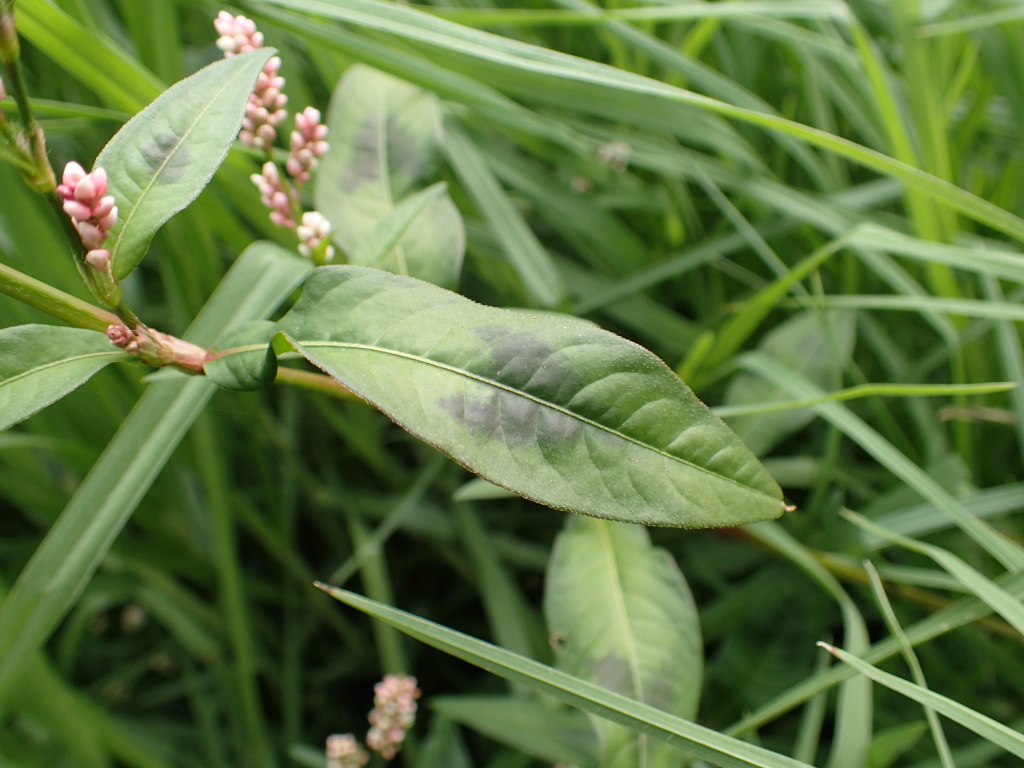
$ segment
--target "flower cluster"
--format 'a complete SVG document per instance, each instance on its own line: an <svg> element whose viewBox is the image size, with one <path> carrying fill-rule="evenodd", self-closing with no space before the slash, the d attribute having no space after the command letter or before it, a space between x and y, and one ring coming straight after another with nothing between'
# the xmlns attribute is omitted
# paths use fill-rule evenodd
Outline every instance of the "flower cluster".
<svg viewBox="0 0 1024 768"><path fill-rule="evenodd" d="M316 211L303 213L301 222L297 228L297 232L300 242L298 249L302 255L315 261L326 263L332 261L334 254L334 247L329 244L330 224L323 215ZM322 252L322 259L313 258L318 252Z"/></svg>
<svg viewBox="0 0 1024 768"><path fill-rule="evenodd" d="M318 160L329 148L325 140L328 130L326 125L322 123L320 111L312 107L307 107L304 111L295 115L296 130L290 134L290 150L286 165L287 173L294 178L297 185L305 183L310 178L310 172L315 166Z"/></svg>
<svg viewBox="0 0 1024 768"><path fill-rule="evenodd" d="M360 768L369 762L369 755L351 734L333 734L326 739L327 768Z"/></svg>
<svg viewBox="0 0 1024 768"><path fill-rule="evenodd" d="M217 47L222 50L226 58L263 47L264 37L257 29L254 21L244 16L233 16L226 11L221 11L213 23L217 32L220 36L217 41Z"/></svg>
<svg viewBox="0 0 1024 768"><path fill-rule="evenodd" d="M63 171L62 183L56 189L64 200L63 209L71 219L87 252L85 259L89 265L99 270L105 270L109 264L110 252L102 247L110 230L117 221L117 209L114 197L107 194L108 184L105 170L100 167L88 174L77 162L69 162Z"/></svg>
<svg viewBox="0 0 1024 768"><path fill-rule="evenodd" d="M416 700L421 694L415 678L410 676L389 674L379 683L375 685L375 705L369 716L371 726L366 739L367 746L388 760L392 759L400 749L406 733L411 727L414 721L417 708Z"/></svg>
<svg viewBox="0 0 1024 768"><path fill-rule="evenodd" d="M286 186L280 176L277 166L271 162L267 162L263 165L262 174L253 174L249 177L259 190L262 202L271 209L270 218L273 223L278 226L292 229L296 228L295 211L299 203L297 193Z"/></svg>
<svg viewBox="0 0 1024 768"><path fill-rule="evenodd" d="M250 176L260 192L262 202L271 209L270 218L275 225L298 230L300 241L299 251L321 263L332 259L334 248L321 243L330 231L330 225L319 212L301 215L302 223L298 224L300 205L296 188L307 182L320 157L327 151L327 126L321 122L321 113L312 106L295 115L295 129L290 133L289 151L284 168L291 181L286 180L273 162L264 163L261 173ZM269 158L280 125L287 115L285 108L287 97L283 92L286 80L279 74L281 59L275 55L265 65L249 98L238 139L248 146L265 150ZM213 23L218 34L217 45L227 58L263 47L264 38L251 19L221 11Z"/></svg>

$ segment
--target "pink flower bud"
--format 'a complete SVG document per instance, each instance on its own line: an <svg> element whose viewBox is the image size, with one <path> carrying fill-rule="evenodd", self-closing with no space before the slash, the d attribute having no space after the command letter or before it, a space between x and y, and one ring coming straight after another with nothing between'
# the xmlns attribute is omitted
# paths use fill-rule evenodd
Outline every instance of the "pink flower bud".
<svg viewBox="0 0 1024 768"><path fill-rule="evenodd" d="M77 184L75 188L74 194L75 200L84 201L92 200L96 195L96 184L91 175L85 175Z"/></svg>
<svg viewBox="0 0 1024 768"><path fill-rule="evenodd" d="M113 196L107 195L100 199L100 200L91 211L91 216L100 219L106 217L115 207L116 202Z"/></svg>
<svg viewBox="0 0 1024 768"><path fill-rule="evenodd" d="M109 265L111 256L110 252L105 249L93 249L88 252L85 257L85 262L98 271L106 271Z"/></svg>
<svg viewBox="0 0 1024 768"><path fill-rule="evenodd" d="M89 206L75 199L67 199L63 204L63 211L70 217L80 220L87 220L91 215L91 210Z"/></svg>
<svg viewBox="0 0 1024 768"><path fill-rule="evenodd" d="M138 348L138 344L135 333L126 326L119 324L113 324L108 327L106 332L109 339L114 346L131 351Z"/></svg>
<svg viewBox="0 0 1024 768"><path fill-rule="evenodd" d="M65 166L62 179L63 184L69 187L73 190L77 184L86 174L84 168L76 162L72 161Z"/></svg>

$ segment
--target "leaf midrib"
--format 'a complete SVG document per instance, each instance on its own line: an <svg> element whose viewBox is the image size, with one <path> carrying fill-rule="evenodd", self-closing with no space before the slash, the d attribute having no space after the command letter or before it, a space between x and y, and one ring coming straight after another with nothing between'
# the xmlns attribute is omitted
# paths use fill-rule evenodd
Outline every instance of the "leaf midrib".
<svg viewBox="0 0 1024 768"><path fill-rule="evenodd" d="M775 497L760 490L663 450L553 403L489 378L426 357L388 348L351 342L292 340L298 348L352 349L379 353L407 359L437 368L505 391L532 401L537 404L548 408L675 462L685 465L722 481L776 502Z"/></svg>
<svg viewBox="0 0 1024 768"><path fill-rule="evenodd" d="M205 105L188 127L179 137L173 148L165 157L163 161L150 177L149 181L141 190L140 196L130 209L111 251L111 258L115 263L123 245L132 229L132 223L135 219L138 212L143 206L143 202L147 199L156 182L170 161L178 152L204 116L217 101L219 97L245 70L238 70L235 74L224 81L221 88L216 91L216 97L208 99Z"/></svg>
<svg viewBox="0 0 1024 768"><path fill-rule="evenodd" d="M0 378L0 389L26 377L31 376L43 371L53 368L72 363L79 362L95 357L111 356L115 360L123 354L115 350L81 354L71 357L64 358L31 368L27 370L9 377Z"/></svg>

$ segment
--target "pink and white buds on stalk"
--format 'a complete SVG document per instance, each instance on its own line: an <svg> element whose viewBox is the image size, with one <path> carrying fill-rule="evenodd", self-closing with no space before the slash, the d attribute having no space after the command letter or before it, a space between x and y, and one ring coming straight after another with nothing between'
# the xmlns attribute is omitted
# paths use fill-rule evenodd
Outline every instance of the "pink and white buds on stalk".
<svg viewBox="0 0 1024 768"><path fill-rule="evenodd" d="M380 683L375 684L375 705L369 716L371 726L366 739L367 746L387 760L393 759L400 749L406 733L413 725L417 707L416 700L421 694L414 677L388 674Z"/></svg>
<svg viewBox="0 0 1024 768"><path fill-rule="evenodd" d="M224 52L225 57L230 57L262 47L264 40L262 33L258 32L255 23L250 19L242 15L233 16L226 11L220 11L219 15L213 22L219 37L216 43L218 48Z"/></svg>
<svg viewBox="0 0 1024 768"><path fill-rule="evenodd" d="M331 225L322 214L316 211L303 213L297 232L300 243L298 247L300 254L319 263L326 263L333 260L334 250L328 239L331 231Z"/></svg>
<svg viewBox="0 0 1024 768"><path fill-rule="evenodd" d="M282 92L286 81L278 73L281 63L280 58L275 56L269 60L258 77L254 92L250 95L239 136L240 140L247 146L266 149L275 142L277 134L276 128L286 117L285 105L288 99ZM254 21L244 16L234 16L223 10L213 22L219 36L217 44L227 58L263 47L264 37L257 29Z"/></svg>
<svg viewBox="0 0 1024 768"><path fill-rule="evenodd" d="M66 165L61 183L57 188L58 194L64 199L63 210L70 217L83 244L87 248L86 262L98 270L106 271L111 253L102 247L117 219L118 210L113 196L107 194L108 182L105 170L99 167L89 174L77 163L72 161Z"/></svg>
<svg viewBox="0 0 1024 768"><path fill-rule="evenodd" d="M287 96L282 93L286 80L278 74L282 59L274 55L267 63L257 78L257 82L247 104L238 139L248 146L267 150L277 138L277 127L288 115L284 108L287 102Z"/></svg>
<svg viewBox="0 0 1024 768"><path fill-rule="evenodd" d="M360 768L369 762L369 755L351 734L333 734L326 739L327 768Z"/></svg>
<svg viewBox="0 0 1024 768"><path fill-rule="evenodd" d="M295 192L286 188L279 174L277 167L271 162L266 162L262 168L263 174L254 174L249 177L259 190L262 202L271 209L270 218L275 225L287 228L296 228L294 213L298 206L298 199Z"/></svg>
<svg viewBox="0 0 1024 768"><path fill-rule="evenodd" d="M302 185L309 179L311 170L315 167L317 161L328 149L326 139L328 128L321 121L321 113L313 107L307 107L304 111L295 115L296 128L290 135L290 152L285 166L288 173L295 181L296 185Z"/></svg>

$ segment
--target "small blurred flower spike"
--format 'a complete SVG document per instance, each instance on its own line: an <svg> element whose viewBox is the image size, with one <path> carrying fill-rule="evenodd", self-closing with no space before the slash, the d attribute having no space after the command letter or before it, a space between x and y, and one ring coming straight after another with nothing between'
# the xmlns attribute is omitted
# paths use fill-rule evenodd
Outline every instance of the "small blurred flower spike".
<svg viewBox="0 0 1024 768"><path fill-rule="evenodd" d="M375 705L369 716L371 726L366 739L367 746L387 760L393 759L398 752L407 732L414 723L417 706L416 700L421 694L415 678L410 676L389 674L379 683L375 685Z"/></svg>
<svg viewBox="0 0 1024 768"><path fill-rule="evenodd" d="M277 166L270 162L266 162L262 169L262 174L254 174L249 177L259 190L262 202L271 209L270 218L275 225L287 228L296 228L295 213L298 202L296 193L292 190L287 189L280 176Z"/></svg>
<svg viewBox="0 0 1024 768"><path fill-rule="evenodd" d="M262 33L258 32L254 21L244 16L233 16L225 10L220 12L214 22L215 29L220 36L216 44L224 53L225 57L231 57L237 54L257 49L263 46L264 40Z"/></svg>
<svg viewBox="0 0 1024 768"><path fill-rule="evenodd" d="M329 240L329 236L331 229L330 224L322 214L316 211L302 213L301 223L297 228L297 232L300 242L298 249L301 254L319 264L327 263L333 260L334 254L334 249Z"/></svg>
<svg viewBox="0 0 1024 768"><path fill-rule="evenodd" d="M304 111L295 115L296 130L290 134L290 150L286 165L287 173L293 177L297 185L304 184L310 178L310 171L315 167L317 160L328 150L328 144L325 140L328 132L327 126L321 122L321 113L313 107L307 107Z"/></svg>
<svg viewBox="0 0 1024 768"><path fill-rule="evenodd" d="M2 78L0 78L0 101L1 101L7 98L7 94L5 86Z"/></svg>
<svg viewBox="0 0 1024 768"><path fill-rule="evenodd" d="M238 138L247 146L269 150L277 136L277 127L285 119L287 98L282 92L286 80L278 74L282 60L275 55L267 63L258 77L254 90L249 99ZM264 42L264 36L257 29L254 21L244 16L234 16L222 10L213 22L218 35L217 46L223 51L226 58L261 48Z"/></svg>
<svg viewBox="0 0 1024 768"><path fill-rule="evenodd" d="M91 266L102 271L107 269L111 253L102 247L111 229L116 222L118 213L114 197L107 194L108 182L104 168L98 168L87 174L82 166L72 160L65 168L61 183L57 188L58 194L64 199L63 210L70 217L83 244L88 251L84 260Z"/></svg>
<svg viewBox="0 0 1024 768"><path fill-rule="evenodd" d="M368 763L369 755L351 734L333 734L326 739L327 768L360 768Z"/></svg>
<svg viewBox="0 0 1024 768"><path fill-rule="evenodd" d="M246 107L239 138L247 146L269 150L277 136L277 127L287 116L286 110L287 96L281 92L286 80L278 74L282 59L274 55L267 63L257 79L257 83Z"/></svg>

